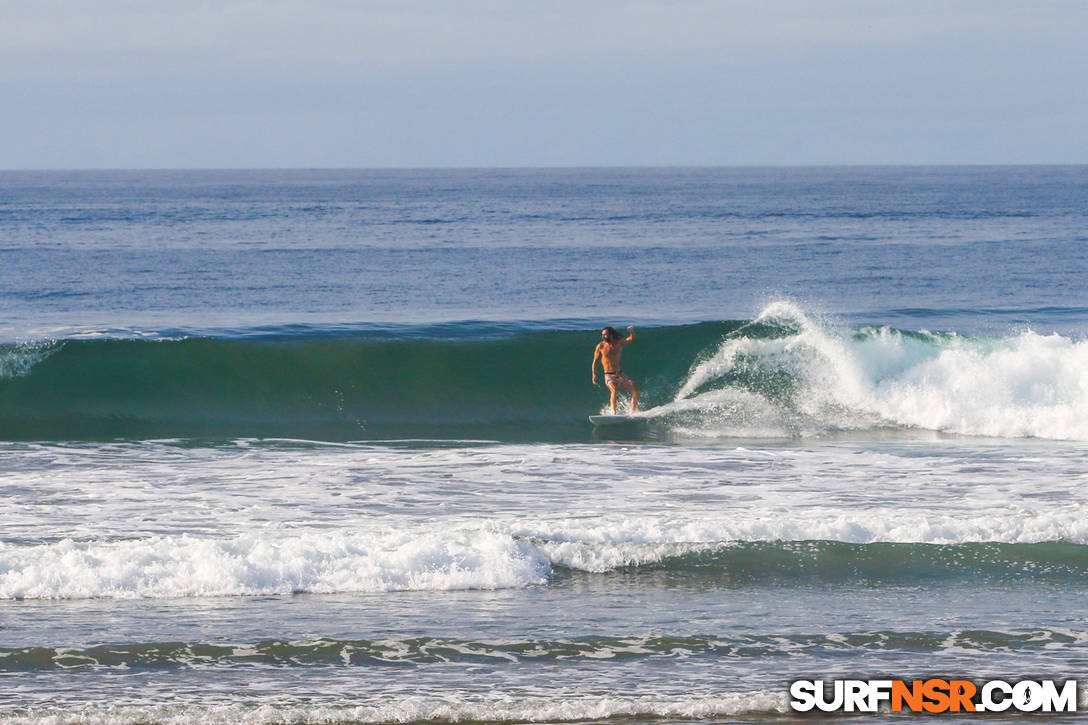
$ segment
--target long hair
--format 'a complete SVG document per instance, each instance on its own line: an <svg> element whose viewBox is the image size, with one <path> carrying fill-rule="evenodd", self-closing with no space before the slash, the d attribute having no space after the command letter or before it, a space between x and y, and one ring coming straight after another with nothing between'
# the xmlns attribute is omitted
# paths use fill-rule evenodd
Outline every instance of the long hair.
<svg viewBox="0 0 1088 725"><path fill-rule="evenodd" d="M607 326L602 330L605 334L605 338L608 342L612 342L616 340L619 336L615 329L611 326Z"/></svg>

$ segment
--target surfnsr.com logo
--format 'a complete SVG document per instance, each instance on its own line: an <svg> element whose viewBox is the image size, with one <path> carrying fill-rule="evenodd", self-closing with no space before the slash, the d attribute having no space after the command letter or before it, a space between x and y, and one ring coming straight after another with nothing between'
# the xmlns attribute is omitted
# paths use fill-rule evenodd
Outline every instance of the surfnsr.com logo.
<svg viewBox="0 0 1088 725"><path fill-rule="evenodd" d="M790 708L796 712L851 712L874 713L886 708L893 712L935 713L954 712L1077 712L1077 680L1027 680L1012 682L992 680L979 685L967 680L928 679L907 681L900 680L797 680L790 685Z"/></svg>

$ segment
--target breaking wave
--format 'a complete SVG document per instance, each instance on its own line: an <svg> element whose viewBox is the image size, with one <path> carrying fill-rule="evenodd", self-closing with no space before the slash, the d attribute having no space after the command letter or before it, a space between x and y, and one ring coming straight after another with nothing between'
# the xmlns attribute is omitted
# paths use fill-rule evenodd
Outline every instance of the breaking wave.
<svg viewBox="0 0 1088 725"><path fill-rule="evenodd" d="M729 586L770 581L805 582L1033 581L1079 582L1088 577L1088 524L1042 514L972 520L917 518L889 512L866 519L767 521L695 521L652 532L662 521L639 520L581 526L559 522L526 526L411 527L392 531L293 532L272 529L229 538L176 535L124 540L61 541L50 543L0 544L0 599L165 598L518 588L545 584L575 576L657 576Z"/></svg>
<svg viewBox="0 0 1088 725"><path fill-rule="evenodd" d="M742 435L758 437L818 435L829 432L910 428L966 435L1088 440L1088 342L1027 331L1005 338L978 338L877 327L850 329L818 324L792 303L774 303L747 327L732 332L711 352L699 356L672 401L649 412L652 417L668 420L674 430L697 436Z"/></svg>
<svg viewBox="0 0 1088 725"><path fill-rule="evenodd" d="M467 323L437 330L349 331L282 330L223 338L149 339L78 339L0 348L0 440L67 440L276 437L334 441L401 438L491 439L537 441L585 440L590 432L585 417L603 407L608 392L591 387L587 370L597 331L519 329L510 325ZM636 343L624 358L624 368L643 388L644 411L637 426L622 433L635 438L803 437L845 433L930 431L958 435L1088 440L1088 341L1029 331L992 339L881 327L850 328L818 321L792 302L775 302L752 319L639 329Z"/></svg>

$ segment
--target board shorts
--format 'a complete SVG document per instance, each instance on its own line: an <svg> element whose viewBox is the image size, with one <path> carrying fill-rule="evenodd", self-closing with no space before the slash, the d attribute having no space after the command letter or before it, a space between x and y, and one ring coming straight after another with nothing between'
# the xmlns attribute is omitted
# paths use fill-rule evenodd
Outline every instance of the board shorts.
<svg viewBox="0 0 1088 725"><path fill-rule="evenodd" d="M622 371L608 372L604 372L604 381L607 386L612 387L614 386L633 385L633 381L627 376Z"/></svg>

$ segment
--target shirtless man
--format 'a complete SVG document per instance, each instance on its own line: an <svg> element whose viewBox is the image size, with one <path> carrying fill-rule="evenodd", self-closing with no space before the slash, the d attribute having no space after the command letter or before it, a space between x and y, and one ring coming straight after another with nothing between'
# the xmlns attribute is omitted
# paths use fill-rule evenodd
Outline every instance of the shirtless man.
<svg viewBox="0 0 1088 725"><path fill-rule="evenodd" d="M597 385L597 363L599 358L604 371L604 381L611 394L610 402L612 414L616 415L616 395L618 386L632 394L630 411L636 412L639 395L639 391L629 377L624 374L620 366L620 359L622 348L634 340L633 326L627 326L628 337L622 340L614 328L608 326L602 330L602 340L596 347L591 367L593 384Z"/></svg>

